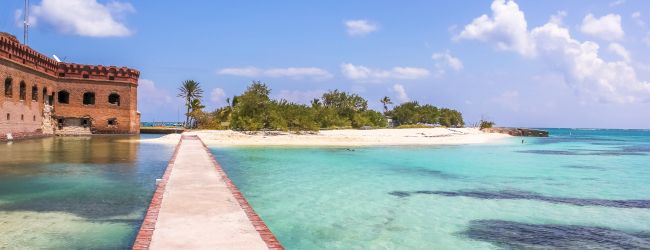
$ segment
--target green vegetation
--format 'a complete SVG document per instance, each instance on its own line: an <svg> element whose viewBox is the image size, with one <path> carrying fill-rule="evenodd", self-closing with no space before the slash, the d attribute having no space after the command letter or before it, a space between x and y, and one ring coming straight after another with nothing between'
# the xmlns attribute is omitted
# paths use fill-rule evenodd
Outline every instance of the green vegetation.
<svg viewBox="0 0 650 250"><path fill-rule="evenodd" d="M480 129L491 128L495 125L495 123L491 121L489 121L482 119L480 122Z"/></svg>
<svg viewBox="0 0 650 250"><path fill-rule="evenodd" d="M335 90L330 91L311 101L310 105L293 103L283 99L274 100L269 97L271 90L267 85L259 81L253 81L243 94L226 99L228 105L217 109L213 112L205 113L198 97L188 101L188 121L194 121L195 127L203 129L230 129L242 131L266 131L270 130L285 131L317 131L321 129L365 128L383 128L388 127L388 121L386 115L392 117L395 124L401 127L407 126L428 127L435 125L451 127L460 127L464 125L462 115L457 111L445 108L439 109L431 105L420 105L416 102L408 102L397 106L390 111L387 106L392 103L389 97L385 97L380 100L384 108L384 113L369 109L367 100L356 94Z"/></svg>
<svg viewBox="0 0 650 250"><path fill-rule="evenodd" d="M464 127L464 122L461 113L455 110L444 108L438 108L429 104L421 105L416 101L412 101L403 103L393 108L394 109L385 113L392 118L396 126L418 124L423 124L438 125L448 127Z"/></svg>
<svg viewBox="0 0 650 250"><path fill-rule="evenodd" d="M185 101L186 109L187 107L185 126L188 127L192 127L191 124L193 124L192 112L197 112L203 109L204 107L200 102L200 98L202 97L203 91L199 83L193 80L185 80L179 88L179 92L178 97L182 97Z"/></svg>

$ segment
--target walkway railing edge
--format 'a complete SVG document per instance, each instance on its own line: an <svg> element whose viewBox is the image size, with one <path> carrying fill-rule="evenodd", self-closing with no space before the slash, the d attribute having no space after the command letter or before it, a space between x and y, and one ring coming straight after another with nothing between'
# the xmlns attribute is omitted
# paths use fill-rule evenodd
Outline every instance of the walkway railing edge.
<svg viewBox="0 0 650 250"><path fill-rule="evenodd" d="M270 230L266 224L261 218L254 210L242 194L237 187L231 180L218 162L205 143L201 138L197 136L197 137L202 144L204 148L207 152L215 166L217 171L221 176L225 182L228 188L237 200L240 206L245 212L247 216L269 249L274 250L283 250L284 248L274 235Z"/></svg>
<svg viewBox="0 0 650 250"><path fill-rule="evenodd" d="M149 249L156 223L158 218L158 214L161 207L164 192L172 170L174 163L179 151L183 138L181 137L175 148L174 152L161 179L161 181L157 183L157 186L148 208L145 216L137 235L132 248L134 250L144 250Z"/></svg>

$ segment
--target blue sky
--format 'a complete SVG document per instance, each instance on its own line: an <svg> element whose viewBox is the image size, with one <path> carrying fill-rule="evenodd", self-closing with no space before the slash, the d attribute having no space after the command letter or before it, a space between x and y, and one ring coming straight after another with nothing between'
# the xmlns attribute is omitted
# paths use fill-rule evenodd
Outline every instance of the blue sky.
<svg viewBox="0 0 650 250"><path fill-rule="evenodd" d="M262 80L270 86L274 97L305 103L327 90L338 89L359 93L369 100L371 108L380 109L379 98L388 95L397 103L408 100L454 108L463 112L466 122L472 123L485 116L504 126L650 128L650 2L641 0L567 1L383 1L164 1L32 0L30 46L47 55L55 54L66 60L79 63L127 66L140 69L139 107L144 121L176 120L183 104L176 97L176 86L186 78L200 81L206 93L203 101L211 109L225 104L225 98L242 92L251 80ZM0 1L0 29L22 37L22 0Z"/></svg>

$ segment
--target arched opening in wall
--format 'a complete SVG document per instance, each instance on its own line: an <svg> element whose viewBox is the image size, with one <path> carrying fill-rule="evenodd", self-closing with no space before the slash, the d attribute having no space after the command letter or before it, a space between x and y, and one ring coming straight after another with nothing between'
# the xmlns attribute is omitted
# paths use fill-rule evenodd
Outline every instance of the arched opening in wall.
<svg viewBox="0 0 650 250"><path fill-rule="evenodd" d="M94 105L95 103L95 93L91 92L87 92L83 94L83 104L86 105Z"/></svg>
<svg viewBox="0 0 650 250"><path fill-rule="evenodd" d="M47 105L49 105L50 104L48 98L48 94L46 86L44 89L43 87L43 93L42 91L43 99L43 103Z"/></svg>
<svg viewBox="0 0 650 250"><path fill-rule="evenodd" d="M37 101L38 99L38 88L35 84L33 87L32 85L32 94L31 92L32 101Z"/></svg>
<svg viewBox="0 0 650 250"><path fill-rule="evenodd" d="M120 106L120 95L116 93L113 93L108 96L108 102L113 105Z"/></svg>
<svg viewBox="0 0 650 250"><path fill-rule="evenodd" d="M21 101L24 101L26 98L26 85L24 81L21 81L20 83L19 96Z"/></svg>
<svg viewBox="0 0 650 250"><path fill-rule="evenodd" d="M117 127L118 123L117 124L117 119L115 118L111 118L107 120L107 125L109 128L113 128Z"/></svg>
<svg viewBox="0 0 650 250"><path fill-rule="evenodd" d="M87 128L91 125L90 119L86 118L82 118L84 119L81 119L81 123L82 127Z"/></svg>
<svg viewBox="0 0 650 250"><path fill-rule="evenodd" d="M12 97L13 92L12 87L12 78L8 77L5 79L4 88L4 95L8 97Z"/></svg>
<svg viewBox="0 0 650 250"><path fill-rule="evenodd" d="M62 90L63 91L59 91L57 97L58 103L65 104L69 104L69 92Z"/></svg>

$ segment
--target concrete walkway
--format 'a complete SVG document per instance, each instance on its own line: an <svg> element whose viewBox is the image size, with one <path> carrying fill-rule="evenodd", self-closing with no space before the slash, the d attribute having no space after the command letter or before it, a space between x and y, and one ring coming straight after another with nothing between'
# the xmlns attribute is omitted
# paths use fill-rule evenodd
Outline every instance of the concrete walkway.
<svg viewBox="0 0 650 250"><path fill-rule="evenodd" d="M172 160L165 175L159 187L164 189L157 211L155 207L156 199L155 195L142 228L134 245L134 249L283 249L281 246L230 181L208 150L198 137L183 136L176 150L175 156ZM146 231L146 226L153 226L153 230Z"/></svg>

